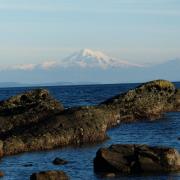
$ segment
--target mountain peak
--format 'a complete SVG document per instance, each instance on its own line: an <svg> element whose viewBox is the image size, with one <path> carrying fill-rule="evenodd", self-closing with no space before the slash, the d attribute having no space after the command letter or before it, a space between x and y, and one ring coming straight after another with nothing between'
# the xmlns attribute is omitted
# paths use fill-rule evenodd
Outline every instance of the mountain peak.
<svg viewBox="0 0 180 180"><path fill-rule="evenodd" d="M90 49L86 48L82 49L80 52L84 55L90 55L94 53L94 51Z"/></svg>
<svg viewBox="0 0 180 180"><path fill-rule="evenodd" d="M79 66L84 68L89 67L87 68L97 67L105 69L107 68L128 67L142 67L142 65L131 63L127 61L123 60L120 60L116 58L113 58L103 53L103 52L91 50L91 49L86 48L74 53L63 60L63 64L68 67L69 66Z"/></svg>
<svg viewBox="0 0 180 180"><path fill-rule="evenodd" d="M84 49L83 49L78 53L85 57L86 56L93 57L99 59L103 59L108 57L103 53L99 51L95 51L91 49L86 48Z"/></svg>

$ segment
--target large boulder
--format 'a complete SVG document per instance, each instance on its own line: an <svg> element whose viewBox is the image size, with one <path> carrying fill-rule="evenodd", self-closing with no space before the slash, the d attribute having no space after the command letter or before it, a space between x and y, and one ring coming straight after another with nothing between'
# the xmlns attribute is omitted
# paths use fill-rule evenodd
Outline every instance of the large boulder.
<svg viewBox="0 0 180 180"><path fill-rule="evenodd" d="M117 145L113 145L108 148L103 148L99 149L94 160L94 168L95 172L100 173L114 173L125 174L138 173L167 172L180 171L180 155L178 151L172 148L164 147L155 147L144 145L128 144L124 145L118 144Z"/></svg>
<svg viewBox="0 0 180 180"><path fill-rule="evenodd" d="M43 89L36 89L10 98L6 100L0 102L0 135L4 134L9 131L15 128L17 129L19 127L26 126L32 123L36 123L40 121L44 120L53 115L64 110L63 105L54 99L47 90Z"/></svg>
<svg viewBox="0 0 180 180"><path fill-rule="evenodd" d="M41 90L35 90L13 97L5 101L0 102L0 157L4 155L11 155L27 151L46 150L71 145L80 145L86 143L95 143L107 139L106 130L123 122L130 122L144 119L148 120L160 118L163 113L170 111L176 111L180 110L180 93L170 81L158 80L142 84L136 88L128 91L128 92L118 95L96 106L86 106L66 109L64 110L63 106L52 97L47 90L39 89Z"/></svg>
<svg viewBox="0 0 180 180"><path fill-rule="evenodd" d="M122 94L116 96L107 100L100 105L104 105L110 107L108 108L116 109L119 116L120 121L131 121L143 119L151 119L151 120L159 118L164 112L171 111L175 109L175 103L174 98L177 91L173 83L170 82L165 80L154 80L156 81L151 81L143 84L134 89L130 90L129 91Z"/></svg>
<svg viewBox="0 0 180 180"><path fill-rule="evenodd" d="M176 111L180 111L180 89L177 89L174 97L175 102L174 105L175 108L173 109Z"/></svg>
<svg viewBox="0 0 180 180"><path fill-rule="evenodd" d="M27 126L19 131L14 131L13 134L8 134L3 140L2 149L3 147L3 155L11 155L19 153L26 151L46 150L61 147L69 145L80 145L86 143L93 143L102 141L107 138L106 134L107 126L107 120L111 119L112 114L108 111L103 112L105 110L100 108L94 107L82 107L78 108L66 110L61 113L39 122L32 126Z"/></svg>
<svg viewBox="0 0 180 180"><path fill-rule="evenodd" d="M61 171L43 171L45 172L35 173L30 176L30 180L69 180L69 178L66 174L65 172Z"/></svg>

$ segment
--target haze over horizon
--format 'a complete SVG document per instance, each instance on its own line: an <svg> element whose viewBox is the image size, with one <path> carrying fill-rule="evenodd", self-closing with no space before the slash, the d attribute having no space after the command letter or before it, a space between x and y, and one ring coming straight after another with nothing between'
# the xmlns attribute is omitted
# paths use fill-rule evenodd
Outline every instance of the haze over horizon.
<svg viewBox="0 0 180 180"><path fill-rule="evenodd" d="M17 0L0 0L0 17L1 21L0 28L0 35L1 39L0 44L0 82L25 82L30 83L39 82L61 82L59 81L77 82L84 81L91 82L95 79L91 77L96 75L96 80L102 82L126 82L145 81L154 78L166 78L170 80L178 80L177 71L170 70L171 74L167 74L168 68L179 70L180 48L179 33L180 35L180 25L179 21L180 15L180 1L176 0L154 0L150 1L136 0L111 0L87 1L79 0L75 1L55 0L53 2L46 0L31 1ZM87 61L76 58L76 62L72 61L68 58L68 63L63 63L63 67L68 64L68 69L59 68L62 60L85 48L92 49L93 52L101 52L109 57L101 58L105 61L100 61L95 58L86 58ZM137 65L147 66L157 64L159 71L152 69L148 70L148 75L145 67L137 71ZM169 65L170 60L176 60L174 66ZM128 70L122 67L123 62L128 66ZM168 64L163 66L162 71L158 64ZM74 68L74 65L82 65L79 71L79 67ZM111 69L116 66L120 68ZM132 67L128 65L136 65ZM90 71L86 69L90 67ZM82 66L86 67L83 70Z"/></svg>

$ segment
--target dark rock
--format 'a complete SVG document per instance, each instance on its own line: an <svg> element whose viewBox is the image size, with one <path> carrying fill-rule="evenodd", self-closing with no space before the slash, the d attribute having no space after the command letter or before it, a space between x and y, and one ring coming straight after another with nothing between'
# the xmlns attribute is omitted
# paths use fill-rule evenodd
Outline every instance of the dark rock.
<svg viewBox="0 0 180 180"><path fill-rule="evenodd" d="M102 178L113 178L117 175L114 173L107 173L103 175Z"/></svg>
<svg viewBox="0 0 180 180"><path fill-rule="evenodd" d="M12 136L11 133L2 143L3 151L4 155L8 155L15 154L26 151L42 150L46 150L69 145L71 144L74 145L80 145L84 143L94 143L106 139L107 120L111 118L112 114L108 111L104 112L104 110L100 108L94 107L81 107L79 108L66 110L60 114L45 120L39 122L34 126L29 126L25 129L21 129L20 134L18 130L18 132L14 132Z"/></svg>
<svg viewBox="0 0 180 180"><path fill-rule="evenodd" d="M175 95L174 100L175 98L175 104L174 102L175 109L174 107L175 111L180 111L180 89L177 89Z"/></svg>
<svg viewBox="0 0 180 180"><path fill-rule="evenodd" d="M163 113L170 111L180 111L180 90L176 89L174 85L171 82L162 80L157 80L146 83L134 89L122 94L116 96L96 106L88 106L66 109L64 110L63 106L50 96L49 92L46 90L34 90L11 98L5 101L0 101L0 157L6 155L10 155L28 151L45 150L71 145L80 145L86 143L96 143L107 139L106 133L107 129L125 122L134 122L140 120L152 120L157 119L163 115Z"/></svg>
<svg viewBox="0 0 180 180"><path fill-rule="evenodd" d="M0 177L4 177L4 174L1 170L0 173Z"/></svg>
<svg viewBox="0 0 180 180"><path fill-rule="evenodd" d="M15 128L26 126L27 126L33 123L38 123L36 122L42 121L50 117L55 114L60 112L64 110L63 105L58 102L54 99L51 96L47 90L41 89L37 89L9 98L8 100L2 101L0 103L0 132L1 134L6 133Z"/></svg>
<svg viewBox="0 0 180 180"><path fill-rule="evenodd" d="M56 165L64 165L68 163L68 161L58 158L56 158L53 160L53 164Z"/></svg>
<svg viewBox="0 0 180 180"><path fill-rule="evenodd" d="M172 148L164 147L153 147L145 145L122 145L118 144L120 145L113 145L108 148L103 148L99 149L94 160L94 168L95 172L100 173L122 173L126 174L137 173L161 172L167 172L180 171L180 155L178 151Z"/></svg>
<svg viewBox="0 0 180 180"><path fill-rule="evenodd" d="M107 100L103 103L102 104L106 105L112 108L116 108L119 112L119 119L126 122L132 120L132 121L142 119L151 119L151 120L159 118L164 112L171 111L176 109L175 104L174 98L177 93L177 91L175 87L171 82L163 80L155 80L157 81L153 81L145 83L141 85L134 89L130 90L127 92L123 94L118 95L108 100Z"/></svg>
<svg viewBox="0 0 180 180"><path fill-rule="evenodd" d="M31 163L27 163L29 164L25 164L22 166L27 167L32 167L34 165Z"/></svg>
<svg viewBox="0 0 180 180"><path fill-rule="evenodd" d="M69 180L68 176L62 171L43 171L45 172L35 173L30 176L30 180Z"/></svg>

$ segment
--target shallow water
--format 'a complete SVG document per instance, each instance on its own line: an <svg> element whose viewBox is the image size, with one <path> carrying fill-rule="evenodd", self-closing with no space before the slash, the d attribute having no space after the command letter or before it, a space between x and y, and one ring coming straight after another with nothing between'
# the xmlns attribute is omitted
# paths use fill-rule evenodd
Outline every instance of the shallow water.
<svg viewBox="0 0 180 180"><path fill-rule="evenodd" d="M176 138L180 137L180 113L175 112L171 113L167 113L162 119L152 122L142 122L127 124L123 124L116 128L109 130L108 135L112 138L100 144L86 146L75 148L71 147L49 151L27 153L3 158L0 164L0 170L4 171L5 175L4 180L28 180L30 175L34 172L46 170L64 170L72 179L95 180L100 179L100 177L96 176L93 171L93 160L99 147L106 147L112 144L123 143L137 143L153 145L162 145L174 147L180 150L180 141ZM66 108L78 105L91 105L99 103L112 96L125 91L136 86L138 84L120 84L118 85L105 85L77 86L47 87L56 98L62 101ZM114 179L131 180L145 180L143 179L151 180L180 180L180 173L175 173L173 174L164 174L144 175L122 176ZM0 98L3 99L29 89L30 88L5 88L0 90ZM54 166L52 163L55 157L60 157L69 161L68 164L61 166ZM180 83L176 85L180 88Z"/></svg>

